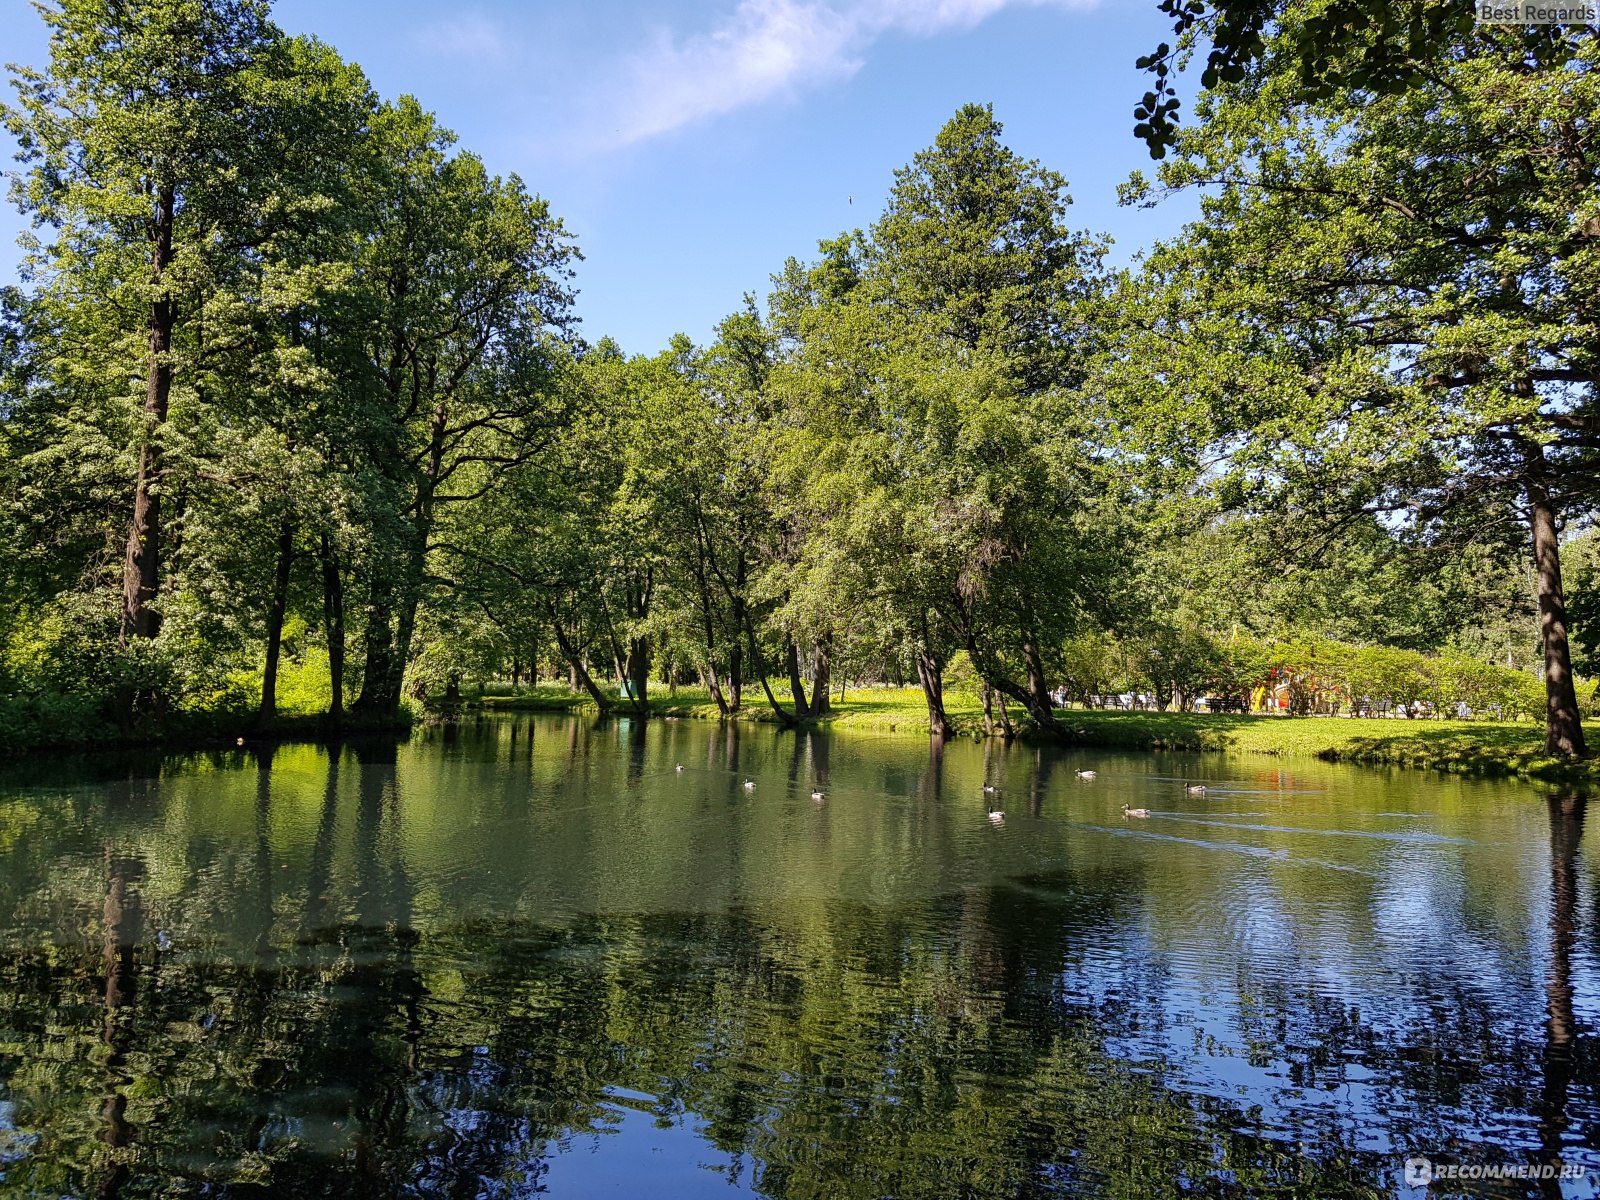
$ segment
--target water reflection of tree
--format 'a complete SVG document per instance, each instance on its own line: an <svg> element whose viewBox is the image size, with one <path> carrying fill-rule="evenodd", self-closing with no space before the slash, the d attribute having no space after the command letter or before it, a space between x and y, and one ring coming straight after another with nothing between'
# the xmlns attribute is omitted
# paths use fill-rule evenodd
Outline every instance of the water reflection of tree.
<svg viewBox="0 0 1600 1200"><path fill-rule="evenodd" d="M104 975L102 1040L107 1050L104 1065L107 1089L102 1101L103 1140L108 1150L95 1194L108 1199L120 1195L129 1175L129 1149L135 1134L127 1118L127 1059L135 1034L134 1022L138 983L136 951L144 932L144 911L138 885L144 874L143 862L106 846L107 885L103 909L102 956Z"/></svg>
<svg viewBox="0 0 1600 1200"><path fill-rule="evenodd" d="M1165 987L1158 964L1129 954L1110 985L1084 967L1090 950L1121 952L1150 884L1135 860L1063 861L1026 878L875 904L789 900L730 912L608 916L557 928L523 920L453 920L447 898L419 893L401 854L405 809L393 746L369 746L330 760L297 874L272 850L273 760L258 761L254 818L222 877L241 954L180 957L163 969L162 987L133 989L149 946L129 868L113 906L119 868L54 886L103 907L103 940L69 983L40 984L56 966L0 967L0 1018L12 1043L105 975L95 1022L83 1021L83 1039L132 1061L132 1049L158 1062L167 1090L145 1106L102 1111L95 1128L58 1120L53 1162L85 1164L97 1142L140 1151L123 1194L183 1188L215 1194L432 1195L527 1194L547 1180L551 1156L578 1132L607 1130L620 1107L637 1107L660 1122L692 1121L747 1181L779 1197L1364 1195L1383 1187L1396 1162L1355 1145L1348 1110L1298 1118L1307 1146L1285 1141L1271 1114L1187 1087L1166 1064L1127 1058L1136 1022L1152 1019L1137 998ZM1398 1063L1385 1097L1402 1115L1466 1091L1504 1027L1481 1001L1441 990L1439 1026L1411 1039L1334 1000L1297 993L1258 996L1263 1052L1301 1087L1318 1088L1348 1063ZM1551 811L1552 965L1538 1120L1548 1153L1558 1152L1574 1087L1586 1087L1573 1012L1570 965L1582 806ZM913 810L919 824L982 813L979 798L939 797L953 749L920 763ZM828 779L827 741L795 737L788 765L794 785ZM1541 1086L1514 1046L1498 1050L1499 1085ZM938 827L918 839L935 856L953 855L960 839ZM86 1170L47 1194L81 1193L102 1186ZM130 1095L93 1079L80 1086L86 1100ZM1041 796L1049 762L1038 761L1027 795ZM413 932L422 906L433 906L426 940Z"/></svg>
<svg viewBox="0 0 1600 1200"><path fill-rule="evenodd" d="M1547 1013L1545 1046L1542 1061L1543 1081L1536 1108L1543 1162L1559 1165L1567 1126L1567 1103L1574 1072L1577 1026L1573 1006L1572 953L1577 930L1578 860L1587 800L1584 794L1562 793L1549 796L1550 838L1550 956L1546 984ZM1545 1182L1545 1195L1558 1196L1562 1193L1558 1180Z"/></svg>

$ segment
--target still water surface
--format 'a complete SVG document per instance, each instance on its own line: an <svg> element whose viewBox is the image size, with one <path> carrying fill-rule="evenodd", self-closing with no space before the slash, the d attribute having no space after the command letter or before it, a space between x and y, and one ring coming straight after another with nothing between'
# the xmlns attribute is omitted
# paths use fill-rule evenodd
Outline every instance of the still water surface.
<svg viewBox="0 0 1600 1200"><path fill-rule="evenodd" d="M528 716L423 730L407 741L249 749L136 762L32 765L0 777L0 1196L909 1197L1423 1196L1402 1177L1404 1159L1593 1169L1585 1179L1433 1185L1432 1194L1592 1196L1600 1192L1598 837L1579 798L1516 785L1245 757L1112 754L718 726Z"/></svg>

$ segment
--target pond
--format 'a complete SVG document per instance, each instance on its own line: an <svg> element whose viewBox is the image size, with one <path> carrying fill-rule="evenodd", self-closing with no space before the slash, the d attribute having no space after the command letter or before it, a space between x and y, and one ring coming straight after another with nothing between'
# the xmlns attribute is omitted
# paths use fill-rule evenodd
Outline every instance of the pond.
<svg viewBox="0 0 1600 1200"><path fill-rule="evenodd" d="M1119 754L703 723L492 717L339 748L295 744L149 759L32 763L0 776L0 1196L905 1197L1423 1196L1407 1159L1430 1158L1433 1194L1594 1196L1600 1183L1598 836L1579 797L1525 786L1254 757Z"/></svg>

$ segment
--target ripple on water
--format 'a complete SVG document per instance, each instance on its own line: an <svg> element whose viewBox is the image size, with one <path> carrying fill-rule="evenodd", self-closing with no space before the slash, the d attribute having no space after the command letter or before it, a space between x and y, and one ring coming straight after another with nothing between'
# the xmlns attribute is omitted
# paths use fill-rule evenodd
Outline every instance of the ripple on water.
<svg viewBox="0 0 1600 1200"><path fill-rule="evenodd" d="M1397 1154L1423 1145L1488 1159L1559 1143L1570 1158L1598 1166L1596 1082L1586 1058L1600 1012L1590 834L1552 827L1550 807L1513 786L1219 757L1095 755L1093 783L1071 773L1089 761L1040 748L809 735L690 722L638 728L541 718L462 725L447 748L429 732L386 753L285 748L265 773L254 760L80 787L8 793L0 867L0 1169L12 1187L49 1146L52 1195L98 1189L85 1165L122 1137L147 1192L161 1171L190 1172L220 1194L247 1182L281 1191L471 1191L485 1178L559 1194L936 1195L969 1181L975 1194L1147 1194L1154 1170L1224 1195L1267 1194L1278 1181L1317 1196L1393 1191ZM127 1108L107 1107L104 1064L119 1061ZM1121 805L1152 809L1149 820L1122 821Z"/></svg>

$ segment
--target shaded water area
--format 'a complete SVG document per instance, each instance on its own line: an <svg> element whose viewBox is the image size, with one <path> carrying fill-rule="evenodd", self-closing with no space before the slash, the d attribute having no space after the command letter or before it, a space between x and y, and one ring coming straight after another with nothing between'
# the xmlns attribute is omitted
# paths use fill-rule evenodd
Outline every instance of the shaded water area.
<svg viewBox="0 0 1600 1200"><path fill-rule="evenodd" d="M0 777L0 1196L620 1196L923 1197L1408 1196L1403 1160L1589 1168L1586 1178L1433 1184L1431 1194L1590 1196L1600 1191L1596 1032L1600 1021L1600 820L1579 797L1519 785L1244 757L1111 754L705 724L545 717L482 719L337 749L295 745L125 762L31 764Z"/></svg>

